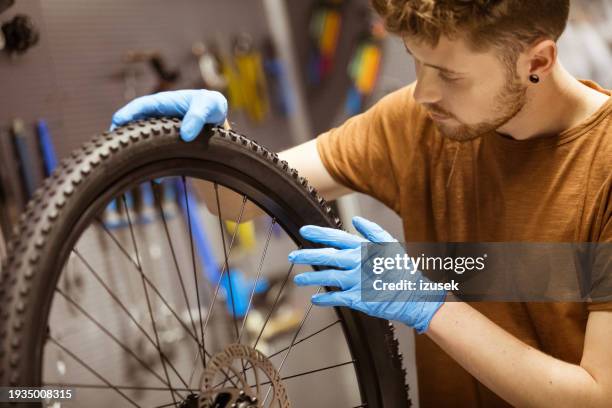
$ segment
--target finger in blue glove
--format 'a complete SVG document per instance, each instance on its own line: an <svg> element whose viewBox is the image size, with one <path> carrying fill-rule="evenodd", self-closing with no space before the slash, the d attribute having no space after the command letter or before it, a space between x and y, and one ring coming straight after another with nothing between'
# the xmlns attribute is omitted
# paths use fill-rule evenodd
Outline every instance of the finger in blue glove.
<svg viewBox="0 0 612 408"><path fill-rule="evenodd" d="M180 131L181 137L184 141L192 141L199 135L205 124L222 124L227 116L227 100L222 94L216 91L202 90L181 90L179 91L169 91L141 97L135 99L123 107L114 114L112 120L111 130L132 121L149 117L170 116L183 118Z"/></svg>
<svg viewBox="0 0 612 408"><path fill-rule="evenodd" d="M353 248L357 248L363 243L369 242L363 238L338 229L323 227L312 225L307 225L302 227L301 227L299 231L302 237L312 242L331 246L340 249Z"/></svg>
<svg viewBox="0 0 612 408"><path fill-rule="evenodd" d="M294 277L294 282L299 286L305 286L309 285L314 286L322 286L337 287L343 290L349 289L359 283L358 281L359 277L354 274L347 273L351 271L332 270L326 270L310 272L306 272L299 274Z"/></svg>
<svg viewBox="0 0 612 408"><path fill-rule="evenodd" d="M289 254L288 258L291 263L298 264L304 264L322 266L331 266L344 269L350 269L359 264L361 257L361 247L353 248L340 250L333 248L302 249L293 251Z"/></svg>

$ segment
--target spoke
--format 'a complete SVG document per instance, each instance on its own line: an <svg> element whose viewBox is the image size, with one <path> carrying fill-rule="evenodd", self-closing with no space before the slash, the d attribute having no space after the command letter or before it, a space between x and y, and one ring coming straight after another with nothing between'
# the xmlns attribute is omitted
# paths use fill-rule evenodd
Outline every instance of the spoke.
<svg viewBox="0 0 612 408"><path fill-rule="evenodd" d="M99 379L105 383L109 387L113 389L135 407L141 407L137 404L118 388L112 384L105 378L87 364L73 353L62 345L57 341L53 337L49 336L48 339L55 344L62 350L94 375ZM174 395L171 391L171 395L174 396Z"/></svg>
<svg viewBox="0 0 612 408"><path fill-rule="evenodd" d="M196 352L196 355L192 364L192 369L190 373L189 380L189 386L191 386L192 380L196 370L197 366L197 360L200 358L201 350L199 347Z"/></svg>
<svg viewBox="0 0 612 408"><path fill-rule="evenodd" d="M103 221L98 218L96 220L98 223L106 233L117 246L121 251L136 268L138 268L138 264L137 263L129 253L129 252L119 241L110 231Z"/></svg>
<svg viewBox="0 0 612 408"><path fill-rule="evenodd" d="M155 340L161 363L168 383L171 387L171 382L160 345L159 336L156 325L147 288L144 277L144 273L142 269L141 259L139 255L138 248L135 237L133 226L129 212L129 209L124 195L122 195L122 200L125 208L132 240L138 265L138 270L140 273L150 318L155 336ZM172 399L176 405L176 400L173 392L171 392Z"/></svg>
<svg viewBox="0 0 612 408"><path fill-rule="evenodd" d="M126 314L128 317L144 335L147 340L157 349L155 342L128 309L106 284L95 270L80 253L77 249L73 249L73 251L90 272L93 274L96 279L104 288L111 297ZM188 387L188 385L175 367L165 354L163 354L164 358L185 387Z"/></svg>
<svg viewBox="0 0 612 408"><path fill-rule="evenodd" d="M136 255L136 260L133 259L125 249L103 224L102 224L105 230L113 240L131 261L138 271L143 281L143 287L144 289L150 316L153 324L154 333L156 338L155 344L159 352L162 353L161 347L159 347L159 338L154 319L153 319L150 301L146 287L145 282L149 285L168 309L175 317L179 323L197 344L199 349L202 347L197 337L185 324L180 317L168 303L157 288L145 275L142 269L140 258L133 228L127 204L124 196L122 196L123 205L125 207L132 240ZM164 370L167 374L167 370L164 363L164 360L162 359ZM204 350L206 355L210 358L213 358L209 353ZM229 379L227 373L222 370L226 378ZM187 388L188 386L181 377L181 380ZM235 386L237 385L230 379L229 381ZM244 202L246 202L246 195L243 204L243 210L244 208ZM235 234L232 239L232 244L235 237ZM206 325L204 326L204 334L205 332ZM211 312L209 311L209 317Z"/></svg>
<svg viewBox="0 0 612 408"><path fill-rule="evenodd" d="M220 287L222 279L227 267L227 261L222 270L216 285L212 300L211 305L208 311L204 326L204 335L206 332L207 326L212 315ZM247 197L243 195L243 200L241 208L240 213L236 222L236 225L239 225L242 219L247 199ZM235 228L232 235L228 252L227 253L227 257L229 257L233 248L234 241L237 234L238 228Z"/></svg>
<svg viewBox="0 0 612 408"><path fill-rule="evenodd" d="M293 346L295 346L313 337L330 328L339 323L341 323L339 319L331 323L305 337L294 343L293 342ZM286 347L268 356L268 359L274 357L278 355L284 351L288 350L291 346L286 346Z"/></svg>
<svg viewBox="0 0 612 408"><path fill-rule="evenodd" d="M286 380L296 378L302 376L319 372L351 364L354 364L356 360L351 360L349 361L332 365L317 369L309 370L301 373L295 374L288 376L282 377L282 380Z"/></svg>
<svg viewBox="0 0 612 408"><path fill-rule="evenodd" d="M277 371L280 374L286 360L293 348L295 344L296 339L308 318L313 307L313 303L309 303L309 307L293 337L288 349L281 362ZM265 404L272 388L269 387L265 397L262 405L265 406ZM316 292L315 295L320 293L322 287L319 287Z"/></svg>
<svg viewBox="0 0 612 408"><path fill-rule="evenodd" d="M200 348L201 346L199 340L196 335L192 332L182 320L175 310L168 303L154 283L145 275L141 273L141 269L139 265L129 254L113 235L110 231L109 231L103 226L107 233L111 238L118 246L131 262L134 267L136 268L140 275L147 283L159 298L166 307L177 320L187 333L196 343ZM209 357L211 356L207 353Z"/></svg>
<svg viewBox="0 0 612 408"><path fill-rule="evenodd" d="M286 380L291 379L302 376L319 372L351 364L355 364L356 360L349 360L349 361L328 366L316 369L310 370L300 373L287 376L281 378L282 381ZM271 384L271 381L267 381L260 384L261 385L266 385ZM257 385L251 385L251 388L255 387Z"/></svg>
<svg viewBox="0 0 612 408"><path fill-rule="evenodd" d="M163 378L141 359L135 354L136 353L123 343L99 322L79 305L76 301L69 296L64 293L61 289L57 288L55 290L70 303L74 306L97 327L108 336L120 347L126 352L139 362L143 367L149 371L158 379L164 384L168 386L172 390L170 383L165 382ZM178 397L181 398L183 397L177 393Z"/></svg>
<svg viewBox="0 0 612 408"><path fill-rule="evenodd" d="M312 333L296 342L295 341L294 347L302 342L307 340L324 331L330 328L339 323L340 323L340 319L337 320ZM274 357L289 349L289 346L277 351L274 353L266 357L269 360ZM222 385L222 383L218 383L220 384L215 385L215 388L221 385ZM230 378L233 379L238 377L235 375ZM249 371L252 367L245 370Z"/></svg>
<svg viewBox="0 0 612 408"><path fill-rule="evenodd" d="M233 285L231 277L231 271L229 267L228 254L226 246L224 230L223 225L223 220L221 211L220 204L218 189L218 184L214 183L216 201L219 224L221 234L221 238L223 246L224 256L224 268L227 270L229 286L230 295L230 299L232 307L232 311L235 330L237 339L239 337L239 333L236 314L234 297L233 292ZM239 228L239 224L235 224L235 232L237 232Z"/></svg>
<svg viewBox="0 0 612 408"><path fill-rule="evenodd" d="M175 249L170 234L165 213L163 209L162 202L156 183L151 182L151 188L153 189L159 209L167 240L170 247L171 252L176 271L179 281L186 306L193 330L197 338L197 329L192 315L188 297L182 276ZM198 341L198 345L201 346L199 342Z"/></svg>
<svg viewBox="0 0 612 408"><path fill-rule="evenodd" d="M193 276L196 293L197 304L202 344L202 349L206 350L202 316L200 304L201 305L197 275L196 263L193 237L191 219L189 199L188 188L185 176L183 174L182 178L186 212L187 214L187 219L189 234L192 263ZM203 367L206 368L206 353L197 352L203 357L202 358ZM190 377L190 384L191 382L191 375Z"/></svg>
<svg viewBox="0 0 612 408"><path fill-rule="evenodd" d="M110 290L96 271L76 249L73 249L74 253L80 258L83 263L96 278L114 300L136 326L144 335L151 344L157 349L155 342L134 316L130 312L117 296ZM181 381L185 387L189 387L167 356L163 354L170 367ZM180 323L182 323L180 319L168 304L164 302L166 306L173 314ZM156 292L160 296L155 287L147 279L147 282ZM193 335L183 323L182 325L185 330L193 337ZM206 352L207 357L212 357L210 353ZM231 380L229 381L235 386L236 384ZM163 302L165 300L161 298ZM200 350L199 346L197 350Z"/></svg>
<svg viewBox="0 0 612 408"><path fill-rule="evenodd" d="M240 344L241 338L244 331L253 300L256 288L261 276L262 270L263 265L267 251L274 226L276 222L276 218L273 218L268 231L266 241L259 264L258 270L254 284L250 294L246 312L242 322L242 325L238 337L237 343ZM246 367L243 360L241 361L242 365L243 377L246 372Z"/></svg>
<svg viewBox="0 0 612 408"><path fill-rule="evenodd" d="M276 222L276 218L273 218L269 229L267 235L266 241L259 264L255 282L251 291L247 308L242 324L238 338L238 342L240 345L240 341L245 329L246 324L252 304L257 284L258 284L261 276L262 270L263 265L267 251L270 241L273 229Z"/></svg>
<svg viewBox="0 0 612 408"><path fill-rule="evenodd" d="M228 250L226 250L225 241L222 224L221 225L221 231L224 251L225 259L224 265L217 282L203 328L202 338L205 338L206 330L215 306L223 276L228 267L228 259L231 254L237 233L238 228L234 229ZM243 195L242 203L239 215L235 225L239 225L242 219L247 199L246 195ZM222 370L227 380L235 386L236 385L226 372ZM220 217L220 210L218 196L218 192L217 194L218 213ZM191 377L195 371L195 365L190 376ZM234 315L234 320L236 329L237 331L237 325L235 321L235 312ZM215 190L217 193L217 185L215 182ZM229 280L230 288L232 287L231 280ZM232 300L232 306L234 306L233 298ZM210 354L208 358L212 358ZM228 278L229 276L229 270L228 272ZM221 218L219 218L220 222Z"/></svg>
<svg viewBox="0 0 612 408"><path fill-rule="evenodd" d="M270 319L279 301L283 291L286 285L291 274L295 264L291 264L286 274L282 284L268 313L260 331L253 346L256 350L257 345L263 334L266 326Z"/></svg>

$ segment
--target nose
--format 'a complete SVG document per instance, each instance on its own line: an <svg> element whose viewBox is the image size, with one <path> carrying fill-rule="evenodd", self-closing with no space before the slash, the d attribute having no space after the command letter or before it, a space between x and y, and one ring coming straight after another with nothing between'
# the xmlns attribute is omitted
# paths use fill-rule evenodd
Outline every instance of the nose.
<svg viewBox="0 0 612 408"><path fill-rule="evenodd" d="M414 92L414 97L418 104L435 104L441 101L441 92L440 85L436 79L436 75L433 69L428 69L428 67L420 67L417 71L417 80Z"/></svg>

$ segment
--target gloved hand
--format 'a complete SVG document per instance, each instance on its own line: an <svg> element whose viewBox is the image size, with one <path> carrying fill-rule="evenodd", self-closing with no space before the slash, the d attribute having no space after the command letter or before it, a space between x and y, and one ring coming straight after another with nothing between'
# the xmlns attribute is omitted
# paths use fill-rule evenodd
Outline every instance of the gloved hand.
<svg viewBox="0 0 612 408"><path fill-rule="evenodd" d="M311 300L313 304L321 306L342 306L349 307L375 317L402 322L422 333L426 331L432 318L444 301L446 293L442 291L431 292L411 291L402 294L402 301L380 301L370 302L361 300L361 243L382 243L397 242L391 235L376 224L361 217L353 217L353 224L364 238L339 230L311 225L303 226L299 233L308 241L331 246L331 248L309 249L295 250L289 254L289 261L295 264L305 264L341 268L302 273L294 277L294 282L300 286L309 285L339 287L340 291L330 292L314 295ZM427 279L417 270L410 279L427 281Z"/></svg>
<svg viewBox="0 0 612 408"><path fill-rule="evenodd" d="M222 94L216 91L202 90L191 90L169 91L141 97L135 99L123 107L113 115L111 129L131 121L154 116L176 116L184 118L180 130L181 138L185 141L193 141L198 135L205 124L222 124L227 116L227 100Z"/></svg>

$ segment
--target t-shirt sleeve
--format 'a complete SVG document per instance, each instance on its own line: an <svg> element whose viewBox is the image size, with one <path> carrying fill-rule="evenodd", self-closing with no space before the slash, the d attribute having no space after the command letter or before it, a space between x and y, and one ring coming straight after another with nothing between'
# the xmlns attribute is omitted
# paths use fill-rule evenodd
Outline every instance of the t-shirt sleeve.
<svg viewBox="0 0 612 408"><path fill-rule="evenodd" d="M603 207L602 228L594 259L594 265L593 269L597 278L594 283L595 287L595 292L599 298L612 299L612 176L610 176L607 188L608 194L605 195L606 198ZM612 301L594 301L588 305L589 311L612 311Z"/></svg>
<svg viewBox="0 0 612 408"><path fill-rule="evenodd" d="M351 189L374 197L398 213L400 208L398 164L393 151L394 145L398 142L392 139L400 137L403 133L401 127L410 126L411 116L412 84L386 96L365 112L349 119L342 125L318 136L317 141L317 148L323 164L333 178L339 183Z"/></svg>

